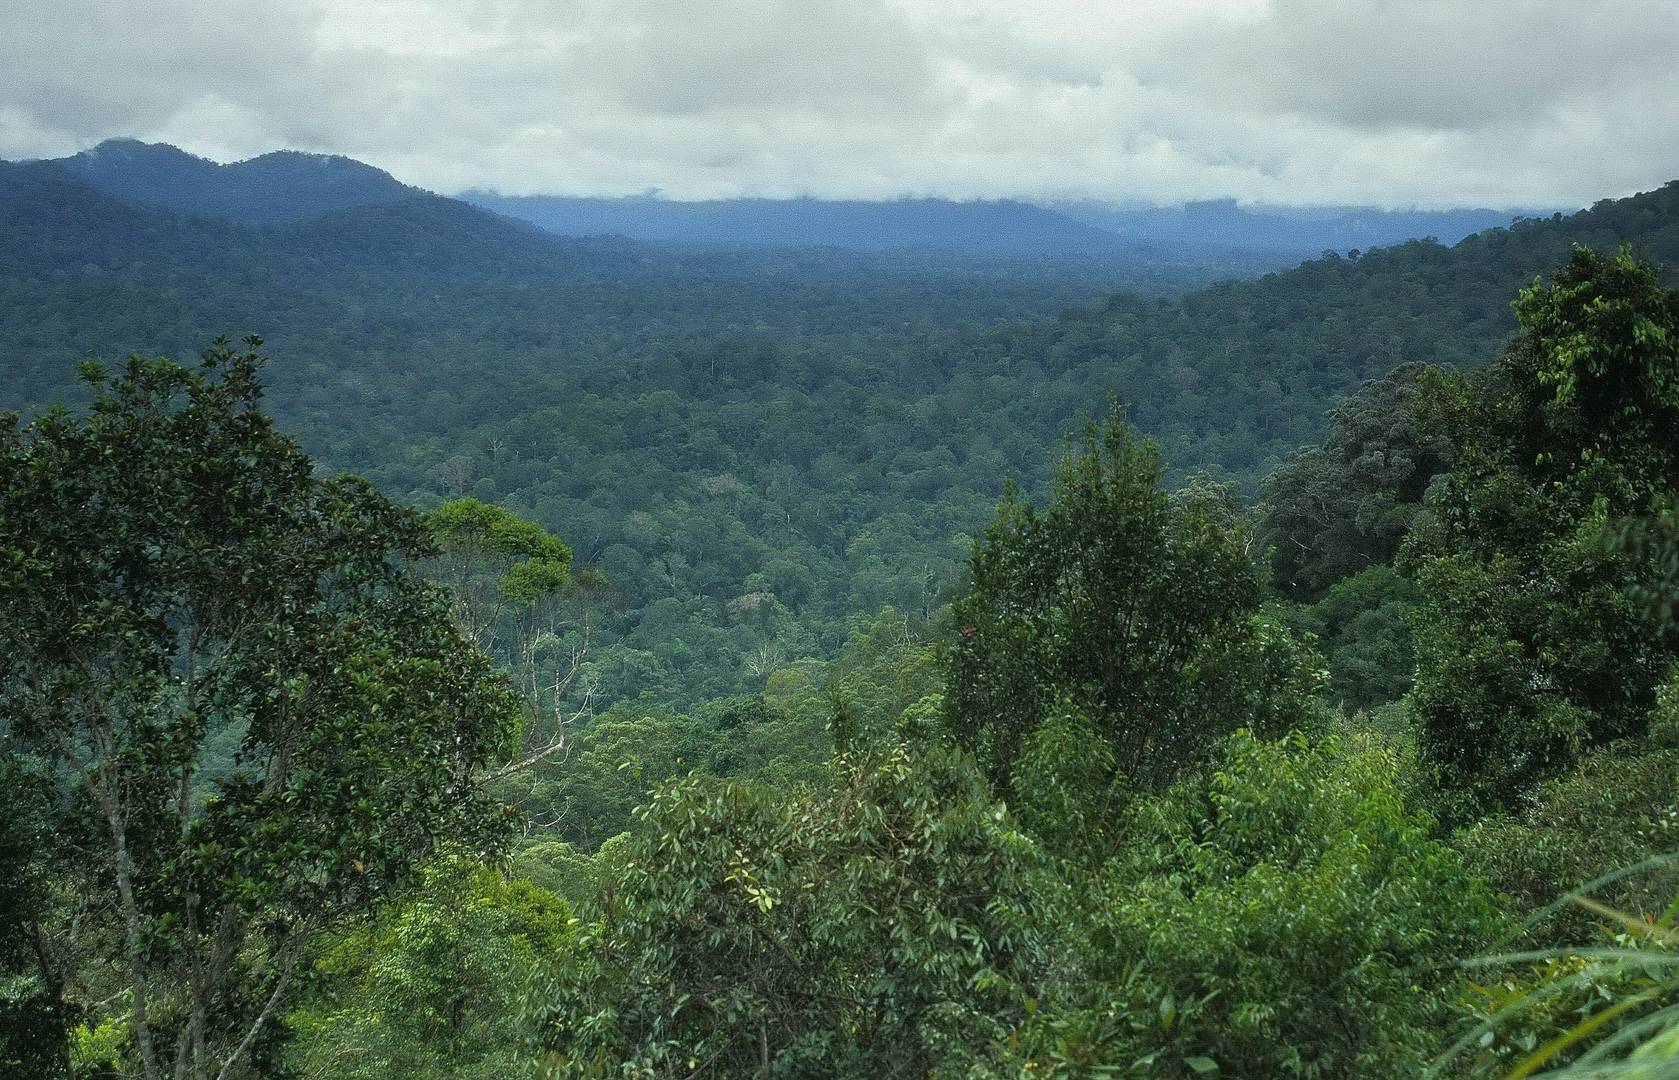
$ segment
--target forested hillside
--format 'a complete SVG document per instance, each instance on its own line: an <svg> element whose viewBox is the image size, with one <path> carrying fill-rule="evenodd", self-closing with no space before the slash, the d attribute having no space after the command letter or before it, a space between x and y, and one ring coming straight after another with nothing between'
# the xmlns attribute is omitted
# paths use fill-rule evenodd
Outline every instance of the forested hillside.
<svg viewBox="0 0 1679 1080"><path fill-rule="evenodd" d="M1362 382L1407 362L1481 362L1513 327L1507 298L1580 241L1605 250L1626 242L1662 261L1679 257L1679 188L1604 204L1578 215L1485 232L1449 248L1423 241L1170 297L1144 294L1183 280L1142 267L1142 280L1093 279L1079 262L1004 264L832 253L688 252L554 237L457 202L424 195L260 228L135 206L89 190L46 163L0 169L0 347L8 357L3 398L14 405L74 397L69 365L83 356L190 352L219 331L261 332L281 361L272 374L271 406L329 466L358 470L395 497L425 505L464 493L502 503L568 537L582 562L603 572L612 592L590 655L592 683L608 701L645 692L678 702L761 687L775 669L839 650L855 614L889 608L924 617L951 585L1006 476L1042 492L1052 448L1069 428L1117 396L1139 428L1158 439L1176 480L1201 467L1250 489L1289 451L1319 438L1328 406ZM1091 304L1090 295L1128 282L1133 289Z"/></svg>

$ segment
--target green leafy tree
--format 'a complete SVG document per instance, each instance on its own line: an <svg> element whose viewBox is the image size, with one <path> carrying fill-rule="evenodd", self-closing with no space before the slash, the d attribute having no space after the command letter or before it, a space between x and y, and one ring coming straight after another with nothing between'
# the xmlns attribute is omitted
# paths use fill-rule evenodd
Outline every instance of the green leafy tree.
<svg viewBox="0 0 1679 1080"><path fill-rule="evenodd" d="M1624 254L1606 258L1580 247L1550 283L1532 286L1515 303L1522 330L1494 368L1476 379L1435 377L1434 388L1459 448L1456 464L1438 485L1404 559L1422 589L1416 636L1418 674L1410 702L1456 818L1513 803L1539 780L1565 772L1585 749L1642 733L1674 652L1630 591L1657 576L1647 552L1604 545L1604 535L1616 520L1650 514L1679 484L1679 315L1679 298L1661 286L1653 269Z"/></svg>
<svg viewBox="0 0 1679 1080"><path fill-rule="evenodd" d="M1261 585L1238 532L1209 517L1207 499L1168 499L1154 451L1115 413L1103 427L1088 424L1078 449L1069 449L1058 470L1052 500L1042 512L1010 492L972 556L968 588L951 609L956 631L947 656L946 711L951 731L973 752L1001 791L1013 790L1013 774L1031 734L1065 702L1083 716L1107 745L1112 770L1140 788L1159 788L1200 758L1221 735L1242 725L1279 733L1306 723L1319 678L1315 667L1280 628L1258 619Z"/></svg>
<svg viewBox="0 0 1679 1080"><path fill-rule="evenodd" d="M434 550L422 522L353 477L316 478L311 461L259 411L261 357L253 338L244 352L218 340L196 371L164 360L129 360L117 377L89 368L93 402L82 415L54 409L25 425L14 413L0 420L0 552L8 587L0 592L0 725L11 746L44 759L64 788L54 798L82 814L60 842L82 843L80 888L94 890L112 923L110 1016L121 1016L133 1071L144 1077L231 1077L260 1069L277 1018L320 931L348 925L407 884L444 839L476 847L498 843L504 814L480 789L481 770L502 753L516 726L516 705L503 680L458 632L442 596L406 568Z"/></svg>
<svg viewBox="0 0 1679 1080"><path fill-rule="evenodd" d="M597 571L572 572L572 552L558 537L507 509L467 496L446 502L428 513L425 520L441 551L434 565L450 594L460 626L476 646L503 656L514 677L525 710L518 754L496 770L501 778L523 771L565 750L568 726L587 718L593 706L593 688L585 686L578 702L567 699L583 672L593 627L593 600L605 581Z"/></svg>
<svg viewBox="0 0 1679 1080"><path fill-rule="evenodd" d="M0 832L0 1072L18 1076L62 1074L67 1059L66 1039L70 1010L64 995L64 964L57 955L62 947L51 941L53 898L52 834L58 822L53 808L49 781L37 764L27 760L6 741L0 740L0 790L7 794L7 820Z"/></svg>
<svg viewBox="0 0 1679 1080"><path fill-rule="evenodd" d="M1630 584L1628 590L1630 597L1644 608L1650 617L1670 633L1679 620L1679 498L1671 496L1662 501L1651 514L1630 518L1612 527L1605 537L1605 546L1612 554L1627 554L1646 567L1646 577Z"/></svg>
<svg viewBox="0 0 1679 1080"><path fill-rule="evenodd" d="M551 1065L564 1075L923 1075L968 1059L1026 1017L1032 981L1049 957L1046 946L1055 924L1053 879L1040 874L1037 851L993 801L971 760L950 749L919 749L893 740L837 758L829 782L816 790L782 792L751 784L691 780L661 788L628 836L573 957L532 1000Z"/></svg>
<svg viewBox="0 0 1679 1080"><path fill-rule="evenodd" d="M1619 910L1642 913L1662 910L1679 891L1679 868L1654 856L1679 849L1679 728L1678 724L1658 738L1588 753L1572 771L1539 785L1521 811L1494 814L1465 829L1453 841L1478 873L1513 900L1516 909L1526 913L1525 936L1535 948L1590 941L1600 915L1560 900L1562 890L1609 878L1593 891L1598 900Z"/></svg>
<svg viewBox="0 0 1679 1080"><path fill-rule="evenodd" d="M559 591L567 582L572 555L564 543L541 528L506 509L468 497L454 499L429 512L426 521L442 550L442 571L463 628L476 644L487 645L509 606L524 606Z"/></svg>
<svg viewBox="0 0 1679 1080"><path fill-rule="evenodd" d="M1026 740L1014 777L1017 793L1014 808L1021 823L1048 849L1063 860L1066 873L1101 868L1112 855L1123 834L1121 810L1129 806L1133 793L1113 768L1114 749L1098 735L1090 721L1068 704L1051 712Z"/></svg>
<svg viewBox="0 0 1679 1080"><path fill-rule="evenodd" d="M1159 795L1136 800L1117 851L1091 886L1084 946L1042 1011L1010 1041L1002 1056L1021 1075L1179 1077L1386 1077L1419 1075L1435 1051L1439 1026L1449 1018L1459 976L1451 961L1485 946L1505 926L1499 911L1453 850L1429 836L1431 822L1405 811L1393 755L1375 743L1312 742L1297 734L1271 743L1240 731L1226 742L1212 767Z"/></svg>
<svg viewBox="0 0 1679 1080"><path fill-rule="evenodd" d="M1541 946L1537 952L1484 958L1465 1005L1471 1023L1445 1057L1472 1076L1622 1077L1650 1080L1673 1074L1679 1061L1679 964L1675 963L1678 864L1673 853L1679 826L1679 682L1670 677L1659 689L1648 736L1587 755L1571 773L1541 785L1527 814L1491 816L1460 834L1456 843L1492 882L1510 893L1524 912L1525 937ZM1555 896L1560 883L1571 883L1575 891ZM1664 628L1671 628L1671 612L1658 614Z"/></svg>
<svg viewBox="0 0 1679 1080"><path fill-rule="evenodd" d="M1673 854L1679 819L1679 680L1672 670L1656 692L1646 734L1585 754L1570 772L1541 784L1521 812L1489 815L1455 839L1472 863L1526 912L1522 928L1538 952L1484 958L1466 1005L1472 1024L1446 1055L1451 1063L1473 1076L1622 1077L1653 1080L1679 1070L1679 968L1674 956L1679 864ZM1642 558L1647 574L1628 585L1627 594L1662 634L1671 634L1674 626L1672 498L1663 498L1653 514L1630 518L1605 536L1607 550Z"/></svg>
<svg viewBox="0 0 1679 1080"><path fill-rule="evenodd" d="M1448 435L1415 413L1420 365L1409 365L1363 385L1329 412L1329 429L1320 445L1294 452L1261 484L1258 532L1260 546L1270 549L1275 578L1282 591L1295 598L1314 598L1342 579L1391 561L1413 517L1420 510L1428 482L1450 464L1453 449Z"/></svg>
<svg viewBox="0 0 1679 1080"><path fill-rule="evenodd" d="M590 850L631 825L631 814L657 783L694 771L703 751L693 736L693 725L689 718L667 714L655 716L641 710L638 705L625 703L612 707L579 729L562 764L539 769L531 782L532 791L524 806L536 819L546 824L550 835Z"/></svg>
<svg viewBox="0 0 1679 1080"><path fill-rule="evenodd" d="M529 1072L528 1062L520 1062L523 1034L517 1024L523 987L541 966L570 948L572 915L566 903L543 889L460 859L445 859L427 869L423 882L369 925L339 937L316 963L310 993L286 1018L295 1036L286 1061L301 1074L359 1080L382 1080L393 1077L499 1080Z"/></svg>
<svg viewBox="0 0 1679 1080"><path fill-rule="evenodd" d="M1292 610L1293 619L1314 634L1329 671L1332 698L1349 710L1368 709L1399 701L1410 688L1416 665L1412 626L1419 595L1416 584L1389 564L1374 565L1330 586L1316 602Z"/></svg>

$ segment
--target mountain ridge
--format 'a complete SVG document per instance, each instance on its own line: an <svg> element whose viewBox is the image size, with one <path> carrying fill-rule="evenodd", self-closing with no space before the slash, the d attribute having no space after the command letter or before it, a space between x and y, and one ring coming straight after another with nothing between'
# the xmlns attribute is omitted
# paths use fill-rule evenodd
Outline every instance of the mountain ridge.
<svg viewBox="0 0 1679 1080"><path fill-rule="evenodd" d="M223 165L168 144L113 137L75 155L45 161L107 194L147 205L261 225L293 223L335 211L428 198L462 201L565 237L621 236L641 243L783 250L827 248L865 252L904 251L1004 258L1084 257L1164 261L1190 253L1242 254L1242 265L1273 268L1327 250L1368 249L1430 236L1452 243L1483 228L1507 225L1513 215L1492 210L1394 211L1356 207L1333 210L1239 205L1234 199L1203 200L1176 207L1129 207L1099 200L961 199L923 197L871 200L741 198L689 201L652 197L507 196L473 188L448 197L402 182L383 170L350 157L282 149Z"/></svg>
<svg viewBox="0 0 1679 1080"><path fill-rule="evenodd" d="M913 249L967 253L994 252L1022 255L1119 253L1145 245L1028 202L1012 199L966 201L926 198L888 200L754 199L683 201L638 197L624 199L541 196L506 197L483 191L466 191L461 198L508 216L522 218L560 235L618 234L646 243L789 248L824 246L856 250Z"/></svg>
<svg viewBox="0 0 1679 1080"><path fill-rule="evenodd" d="M172 145L120 138L110 139L76 155L46 161L107 194L176 211L226 217L247 224L276 224L296 221L330 211L432 196L430 192L405 184L380 169L349 157L280 150L224 165L192 154Z"/></svg>

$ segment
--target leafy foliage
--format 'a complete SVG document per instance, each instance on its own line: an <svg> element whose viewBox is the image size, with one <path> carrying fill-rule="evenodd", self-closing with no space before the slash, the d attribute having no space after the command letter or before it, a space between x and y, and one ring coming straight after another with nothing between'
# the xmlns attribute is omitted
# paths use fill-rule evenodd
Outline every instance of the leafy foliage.
<svg viewBox="0 0 1679 1080"><path fill-rule="evenodd" d="M1612 519L1649 513L1679 482L1671 434L1679 420L1679 305L1650 268L1626 255L1603 257L1581 248L1550 284L1533 286L1516 303L1523 330L1495 367L1483 378L1438 381L1458 447L1457 461L1430 502L1430 522L1413 537L1407 558L1423 591L1417 634L1418 678L1411 702L1445 787L1468 806L1508 805L1536 781L1565 771L1584 749L1641 733L1672 654L1627 594L1648 573L1639 559L1607 549L1601 538Z"/></svg>
<svg viewBox="0 0 1679 1080"><path fill-rule="evenodd" d="M1606 548L1613 554L1625 554L1648 568L1646 577L1627 586L1628 595L1645 609L1657 624L1670 628L1679 623L1679 501L1670 496L1661 501L1651 514L1628 518L1612 527L1604 538Z"/></svg>
<svg viewBox="0 0 1679 1080"><path fill-rule="evenodd" d="M1679 890L1679 875L1664 861L1646 865L1652 854L1679 850L1679 750L1669 738L1665 745L1636 744L1590 753L1569 773L1541 785L1522 813L1489 816L1464 832L1455 843L1492 885L1514 898L1516 909L1527 913L1526 937L1536 944L1588 941L1599 915L1562 901L1559 891L1602 881L1594 895L1616 909L1644 915L1661 911Z"/></svg>
<svg viewBox="0 0 1679 1080"><path fill-rule="evenodd" d="M1316 602L1292 612L1295 621L1315 636L1328 668L1332 699L1350 710L1368 709L1400 700L1410 688L1415 666L1412 624L1420 594L1415 583L1387 564L1377 564L1335 583Z"/></svg>
<svg viewBox="0 0 1679 1080"><path fill-rule="evenodd" d="M256 230L134 211L22 166L0 171L1 339L52 351L63 312L86 300L85 334L179 333L213 314L288 311L313 350L280 393L308 438L429 511L404 511L359 480L324 475L258 411L258 357L219 342L197 372L159 361L88 370L90 409L0 421L0 634L0 776L14 809L0 838L0 1064L89 1075L516 1075L1381 1076L1418 1074L1453 1031L1466 1074L1672 1064L1671 865L1651 859L1677 821L1673 605L1677 303L1648 265L1583 250L1518 301L1519 337L1486 373L1403 367L1333 411L1324 443L1287 458L1250 509L1240 487L1318 429L1323 404L1400 361L1484 357L1506 326L1502 297L1575 238L1673 243L1673 189L1441 248L1422 243L1166 300L1129 297L1040 319L1075 287L1054 274L1007 286L978 268L560 244L432 199ZM1050 474L1025 462L1102 388L1121 387L1188 477L1168 496L1154 447L1116 417L1087 427ZM1556 893L1591 876L1610 906L1556 907ZM976 545L991 483L1023 475ZM1459 965L1514 936L1530 952ZM34 361L7 371L8 385L39 387ZM529 815L512 842L504 797Z"/></svg>
<svg viewBox="0 0 1679 1080"><path fill-rule="evenodd" d="M558 591L567 583L572 552L555 536L499 506L488 505L474 498L459 498L433 509L426 520L446 558L444 575L458 608L460 620L475 639L487 634L500 619L503 604L527 605Z"/></svg>
<svg viewBox="0 0 1679 1080"><path fill-rule="evenodd" d="M1398 790L1394 755L1375 743L1312 742L1296 734L1272 743L1240 731L1223 746L1214 768L1136 804L1123 843L1093 889L1090 940L1063 1004L1029 1024L1019 1040L1021 1070L1033 1075L1386 1077L1417 1074L1435 1048L1435 1027L1447 1014L1456 977L1441 961L1486 943L1502 926L1496 907L1449 848L1429 836L1429 822L1406 811Z"/></svg>
<svg viewBox="0 0 1679 1080"><path fill-rule="evenodd" d="M529 1071L518 1059L523 1033L517 1022L522 989L542 960L570 949L572 915L565 903L542 889L460 860L446 859L429 868L423 881L404 899L381 913L374 923L340 937L316 963L315 990L287 1018L295 1034L287 1062L302 1074L350 1078L411 1077L502 1078Z"/></svg>
<svg viewBox="0 0 1679 1080"><path fill-rule="evenodd" d="M1160 787L1198 760L1220 735L1242 725L1277 733L1305 723L1318 674L1284 631L1259 619L1260 581L1237 535L1209 517L1203 500L1168 500L1153 450L1115 414L1103 428L1087 425L1081 445L1062 460L1052 501L1043 513L1010 494L972 556L968 591L953 604L954 633L947 661L946 716L955 738L972 750L1000 790L1018 790L1012 778L1026 742L1065 697L1101 735L1113 772L1144 788Z"/></svg>
<svg viewBox="0 0 1679 1080"><path fill-rule="evenodd" d="M0 714L10 746L46 760L63 789L53 798L91 816L64 832L63 842L95 845L73 862L73 890L101 898L91 917L115 920L136 1067L145 1077L161 1076L173 1060L191 1077L212 1075L264 1047L264 1026L286 994L316 931L352 920L407 883L443 839L493 848L503 823L500 807L482 796L474 773L501 751L514 730L514 705L502 679L460 638L439 596L404 568L431 548L418 519L353 478L316 479L309 459L258 410L260 356L217 342L197 372L166 361L131 360L118 378L90 368L95 400L85 416L55 409L24 426L14 413L0 422L0 546L11 584L0 595L0 634L10 645L0 660Z"/></svg>
<svg viewBox="0 0 1679 1080"><path fill-rule="evenodd" d="M1481 959L1480 965L1494 968L1485 983L1471 983L1465 1033L1447 1049L1441 1061L1471 1076L1495 1076L1515 1080L1532 1075L1560 1078L1619 1077L1648 1080L1670 1075L1679 1059L1673 1033L1679 1014L1674 998L1679 978L1673 955L1675 903L1656 916L1621 913L1584 893L1567 898L1601 917L1594 943L1578 949L1555 949Z"/></svg>
<svg viewBox="0 0 1679 1080"><path fill-rule="evenodd" d="M50 946L46 939L52 906L51 834L55 823L48 778L6 742L0 742L0 789L7 793L8 819L0 834L0 937L0 1069L20 1075L48 1075L63 1061L67 1022L74 1016L57 984L62 972L49 961Z"/></svg>
<svg viewBox="0 0 1679 1080"><path fill-rule="evenodd" d="M1322 444L1292 453L1261 485L1260 544L1273 549L1272 560L1278 583L1292 597L1319 597L1329 586L1362 571L1391 562L1413 517L1419 511L1428 482L1451 463L1452 449L1446 434L1424 424L1414 411L1419 367L1406 366L1361 387L1329 413L1329 429Z"/></svg>
<svg viewBox="0 0 1679 1080"><path fill-rule="evenodd" d="M1004 263L814 252L744 253L557 239L448 200L410 198L257 229L108 199L44 165L5 165L0 176L0 404L67 400L82 392L62 374L85 355L180 354L230 327L264 331L286 359L273 370L272 410L329 468L356 470L393 498L425 507L466 495L497 504L560 535L610 582L611 616L600 620L591 653L603 705L650 690L675 707L764 688L750 660L767 648L789 661L837 653L856 613L892 608L925 618L961 574L970 541L990 519L1004 475L1041 502L1052 471L1044 451L1108 392L1121 397L1176 471L1204 468L1251 489L1289 453L1322 437L1325 411L1362 383L1406 363L1473 364L1489 358L1514 326L1507 301L1518 287L1565 258L1573 240L1611 251L1623 241L1679 262L1679 186L1603 204L1579 215L1484 232L1451 247L1420 241L1354 257L1324 257L1261 279L1183 290L1252 271L1235 263L1154 270L1049 260ZM749 617L731 604L755 596Z"/></svg>
<svg viewBox="0 0 1679 1080"><path fill-rule="evenodd" d="M834 760L831 779L816 789L781 793L753 784L689 781L662 788L646 808L573 956L563 961L535 999L552 1065L566 1075L657 1075L791 1073L920 1075L959 1059L1021 1018L1054 919L1036 876L1037 853L992 800L971 761L951 750L889 743Z"/></svg>

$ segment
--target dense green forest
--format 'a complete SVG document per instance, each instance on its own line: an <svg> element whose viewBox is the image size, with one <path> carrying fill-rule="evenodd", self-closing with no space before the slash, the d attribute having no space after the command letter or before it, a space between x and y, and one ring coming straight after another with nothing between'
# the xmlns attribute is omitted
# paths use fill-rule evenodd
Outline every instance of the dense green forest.
<svg viewBox="0 0 1679 1080"><path fill-rule="evenodd" d="M1679 261L1679 189L1671 187L1571 216L1477 234L1450 248L1424 240L1360 255L1328 255L1287 272L1185 292L1184 288L1245 266L970 261L905 253L686 251L552 237L454 201L423 195L255 228L211 213L187 215L110 198L45 163L0 167L0 402L17 405L79 398L71 367L86 356L192 355L217 333L261 333L274 355L268 407L326 468L356 471L397 500L424 507L463 495L504 506L566 537L580 563L603 574L586 666L575 685L601 704L637 697L688 708L717 695L751 693L842 651L861 612L925 620L948 594L1007 477L1042 498L1059 440L1112 395L1128 405L1130 422L1159 442L1172 487L1201 469L1250 491L1289 453L1322 437L1327 410L1361 384L1406 363L1478 363L1512 330L1508 297L1580 242L1608 251L1625 242L1667 266Z"/></svg>
<svg viewBox="0 0 1679 1080"><path fill-rule="evenodd" d="M1674 188L1443 249L1422 243L1166 300L1118 299L1053 320L949 329L945 351L905 352L903 381L851 382L817 350L753 366L749 333L710 357L565 376L572 399L544 406L542 381L457 363L436 403L436 478L404 454L424 433L327 434L355 401L265 398L265 344L216 342L196 366L149 359L82 364L73 406L0 421L0 733L10 816L0 840L0 1063L21 1075L94 1077L919 1076L1377 1077L1670 1076L1679 1064L1678 872L1671 858L1679 804L1679 294L1620 240L1663 253L1675 240ZM938 521L896 550L957 540L911 594L862 590L864 524ZM753 678L663 686L717 660L683 634L736 630ZM615 512L630 536L661 527L672 558L639 568L588 529ZM674 613L644 650L673 670L601 676L658 618L648 579L668 581ZM897 462L939 416L945 470L913 484ZM783 438L786 542L772 545L768 440ZM979 523L964 517L984 465L1020 475ZM599 440L578 491L541 440ZM1267 378L1328 416L1285 423L1256 387ZM615 429L592 410L650 408L671 410L663 425ZM1014 469L1001 441L1036 439L1042 470ZM455 430L490 440L462 465L442 454ZM416 372L367 364L348 373L393 386ZM630 378L652 387L632 405L605 392ZM501 408L465 418L502 373ZM374 482L336 471L360 453Z"/></svg>

